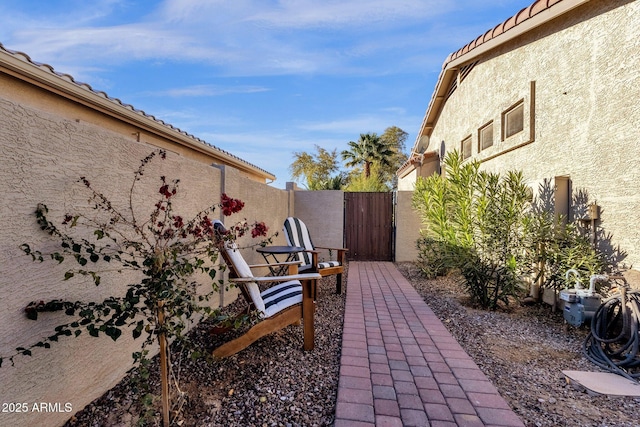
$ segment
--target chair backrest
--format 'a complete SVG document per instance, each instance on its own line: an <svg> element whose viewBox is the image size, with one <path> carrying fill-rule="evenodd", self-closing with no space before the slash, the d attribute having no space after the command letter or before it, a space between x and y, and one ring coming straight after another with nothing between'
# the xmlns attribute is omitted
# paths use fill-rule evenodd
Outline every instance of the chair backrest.
<svg viewBox="0 0 640 427"><path fill-rule="evenodd" d="M298 218L292 217L287 217L284 223L284 232L286 241L289 246L303 247L307 250L315 250L307 228L303 221ZM307 252L301 252L296 255L296 260L301 262L300 267L308 266L312 265L312 256Z"/></svg>
<svg viewBox="0 0 640 427"><path fill-rule="evenodd" d="M241 254L236 243L229 242L225 242L222 248L223 254L223 258L229 267L237 277L245 278L254 277L251 269ZM255 307L259 311L263 314L266 314L265 309L265 304L258 286L256 282L247 282L240 285L245 287L246 291ZM214 229L221 234L226 234L226 229L221 221L215 219L214 224Z"/></svg>

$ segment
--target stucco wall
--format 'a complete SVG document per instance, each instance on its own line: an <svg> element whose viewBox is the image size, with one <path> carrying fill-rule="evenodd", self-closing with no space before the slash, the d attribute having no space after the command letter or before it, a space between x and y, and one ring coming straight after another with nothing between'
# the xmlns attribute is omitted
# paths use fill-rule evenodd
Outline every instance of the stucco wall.
<svg viewBox="0 0 640 427"><path fill-rule="evenodd" d="M446 103L431 135L428 150L439 150L442 140L447 151L460 147L460 141L472 135L474 156L482 160L484 169L494 171L520 169L531 183L560 176L567 176L571 179L573 195L586 191L590 201L596 201L602 208L600 227L613 237L612 244L627 252L625 263L638 267L640 263L640 214L637 208L640 204L637 183L640 179L638 134L640 130L640 58L637 54L640 49L640 2L590 2L562 18L546 24L485 55L462 82ZM525 130L505 141L500 140L501 113L522 98L525 106ZM490 120L494 120L494 146L478 154L478 129ZM533 135L533 142L511 151L506 150L528 142ZM533 113L533 130L528 120Z"/></svg>
<svg viewBox="0 0 640 427"><path fill-rule="evenodd" d="M100 301L108 296L121 294L137 278L131 274L103 273L101 285L96 287L91 280L77 276L64 282L64 273L72 264L35 263L19 249L23 242L44 252L57 249L57 243L38 228L34 213L37 203L45 203L49 208L50 220L60 223L66 213L83 211L93 215L87 204L89 193L77 180L83 175L116 206L126 208L129 202L128 191L141 160L158 146L168 147L167 159L150 162L143 179L137 185L133 200L139 219L148 213L157 200L161 176L180 179L180 188L174 202L175 211L188 219L204 208L219 202L221 193L243 200L246 206L240 213L224 218L218 209L213 216L229 224L246 219L249 223L262 220L269 228L269 234L278 233L272 244L285 244L282 228L285 217L294 214L294 204L308 224L318 245L342 246L343 212L343 192L322 192L286 191L270 187L229 166L211 165L196 153L191 155L183 154L161 136L131 134L131 127L41 90L0 74L0 140L3 156L0 180L3 191L0 213L3 225L0 229L0 356L10 357L16 347L30 345L51 334L54 327L71 319L60 313L41 314L37 323L27 319L22 310L31 301L59 299L90 301ZM0 371L0 402L28 403L29 414L0 413L0 425L61 425L73 414L117 384L132 364L131 352L139 350L140 343L125 333L115 344L110 338L91 338L86 332L78 338L63 338L50 349L35 349L32 357L17 356L13 368L6 358ZM236 289L219 292L211 302L212 306L231 303L239 294ZM32 405L42 403L60 404L61 412L47 413L31 411ZM249 263L263 263L263 259L254 249L248 247L242 251ZM257 242L248 236L239 243L245 247ZM199 279L208 288L207 276Z"/></svg>
<svg viewBox="0 0 640 427"><path fill-rule="evenodd" d="M419 215L411 208L411 200L413 191L397 191L396 196L396 228L395 261L399 262L416 261L418 252L416 246L417 239L419 238L419 231L421 227L421 221Z"/></svg>
<svg viewBox="0 0 640 427"><path fill-rule="evenodd" d="M304 221L308 228L312 238L314 245L327 247L342 248L344 243L344 238L343 234L344 226L344 192L336 190L323 190L319 191L295 191L295 206L293 215ZM282 230L282 223L280 227Z"/></svg>
<svg viewBox="0 0 640 427"><path fill-rule="evenodd" d="M37 203L48 205L50 219L59 224L65 213L84 211L93 217L94 211L86 209L89 193L83 185L76 182L83 175L119 208L126 208L134 171L138 168L141 159L151 152L155 147L124 138L117 133L80 121L72 120L21 105L0 97L0 138L3 154L0 181L3 191L0 213L3 225L0 229L0 355L10 356L16 347L33 344L43 337L52 335L53 327L71 319L59 313L41 315L37 322L26 319L22 309L32 301L57 299L99 301L110 295L123 293L126 284L136 278L131 274L103 273L101 285L96 287L90 279L78 276L63 282L64 272L72 266L66 262L58 266L53 262L35 263L19 249L22 242L44 251L57 249L57 242L38 229L34 213ZM110 338L92 338L85 332L80 338L62 339L49 350L35 349L32 357L17 357L13 368L6 359L0 371L0 401L25 403L52 402L69 403L74 413L118 382L132 364L131 353L139 348L140 343L132 341L127 333L114 344ZM143 180L138 183L133 199L136 212L143 218L157 200L161 176L180 179L180 189L174 203L177 212L188 218L207 206L219 201L221 170L169 152L166 160L150 162ZM57 425L69 418L71 413L44 413L33 412L26 414L0 414L0 425Z"/></svg>

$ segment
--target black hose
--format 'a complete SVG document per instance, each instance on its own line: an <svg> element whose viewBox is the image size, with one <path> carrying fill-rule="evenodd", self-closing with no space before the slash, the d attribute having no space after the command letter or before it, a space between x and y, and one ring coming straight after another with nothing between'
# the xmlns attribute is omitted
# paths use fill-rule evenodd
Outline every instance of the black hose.
<svg viewBox="0 0 640 427"><path fill-rule="evenodd" d="M591 323L591 330L583 345L583 352L588 359L601 368L623 376L633 381L640 382L640 291L625 290L615 294L603 302L594 314Z"/></svg>

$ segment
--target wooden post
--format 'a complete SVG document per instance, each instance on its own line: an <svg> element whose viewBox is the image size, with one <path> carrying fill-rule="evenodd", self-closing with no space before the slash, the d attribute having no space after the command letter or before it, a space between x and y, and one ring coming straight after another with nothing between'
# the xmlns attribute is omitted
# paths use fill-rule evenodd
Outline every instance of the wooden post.
<svg viewBox="0 0 640 427"><path fill-rule="evenodd" d="M166 336L163 329L164 325L164 301L158 301L158 323L160 328L160 332L158 336L160 351L161 387L162 385L162 407L163 427L169 427L170 423L169 412L170 414L169 395L169 387L167 351L167 345Z"/></svg>
<svg viewBox="0 0 640 427"><path fill-rule="evenodd" d="M303 349L307 351L313 350L314 346L314 300L316 281L316 279L302 281L303 295L302 307L303 323Z"/></svg>

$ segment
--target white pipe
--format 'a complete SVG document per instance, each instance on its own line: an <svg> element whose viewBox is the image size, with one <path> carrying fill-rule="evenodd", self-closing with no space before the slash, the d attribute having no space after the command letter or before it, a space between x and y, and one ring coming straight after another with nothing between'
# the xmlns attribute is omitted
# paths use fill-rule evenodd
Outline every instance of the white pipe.
<svg viewBox="0 0 640 427"><path fill-rule="evenodd" d="M610 278L608 277L610 276L602 274L604 275L592 275L590 279L590 284L589 291L592 295L595 291L595 283L598 281L606 281Z"/></svg>
<svg viewBox="0 0 640 427"><path fill-rule="evenodd" d="M579 278L579 274L577 270L575 269L570 269L566 271L565 278L566 282L568 282L570 273L574 274L576 278L575 283L575 289L582 289L582 286Z"/></svg>

